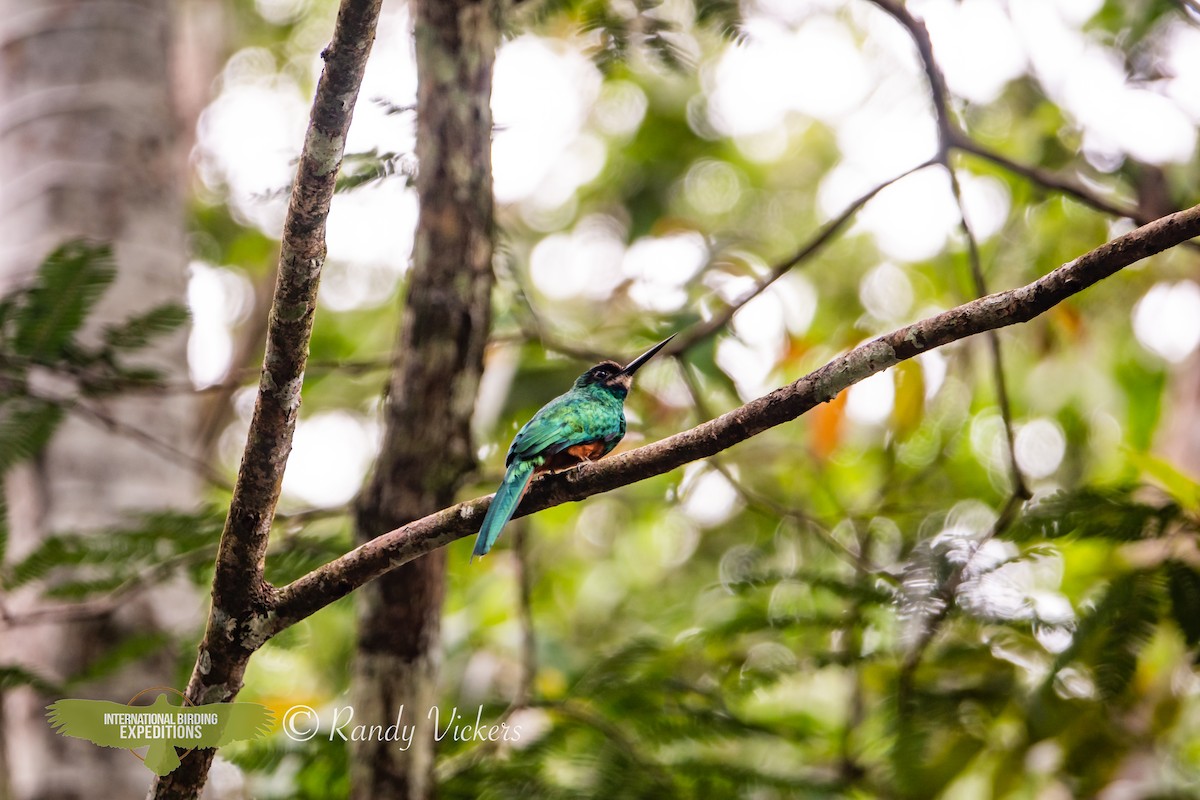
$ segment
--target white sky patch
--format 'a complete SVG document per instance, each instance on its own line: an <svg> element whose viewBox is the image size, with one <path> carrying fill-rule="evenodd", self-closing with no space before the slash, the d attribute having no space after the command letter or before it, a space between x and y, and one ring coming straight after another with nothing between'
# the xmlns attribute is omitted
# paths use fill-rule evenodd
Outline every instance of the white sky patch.
<svg viewBox="0 0 1200 800"><path fill-rule="evenodd" d="M1177 22L1170 25L1164 37L1163 49L1168 70L1171 76L1166 83L1166 94L1177 104L1188 113L1194 122L1200 123L1200 29L1194 24Z"/></svg>
<svg viewBox="0 0 1200 800"><path fill-rule="evenodd" d="M850 199L935 155L937 143L936 128L920 77L904 73L892 72L880 75L876 90L860 110L836 126L838 146L843 156L842 168L849 170L858 176L858 184L838 207L839 211Z"/></svg>
<svg viewBox="0 0 1200 800"><path fill-rule="evenodd" d="M263 48L246 48L232 55L221 74L221 94L202 112L197 128L197 163L200 176L209 187L227 186L234 212L270 236L280 235L295 163L302 145L309 114L309 99L294 80L281 73L273 55ZM381 98L401 106L416 102L416 73L406 10L381 15L377 44L368 63L345 148L347 152L411 153L415 143L414 114L387 115L376 100ZM359 200L355 196L373 189L362 189L336 197L331 207L329 249L331 258L370 264L404 264L408 259L416 213L415 200L402 201L398 196L407 193L400 178L391 178L377 190L396 196L395 201ZM288 16L305 3L276 0L263 4L263 14ZM312 60L314 85L323 63L315 54Z"/></svg>
<svg viewBox="0 0 1200 800"><path fill-rule="evenodd" d="M1182 107L1158 90L1171 91L1169 86L1142 87L1127 83L1123 61L1119 53L1089 38L1078 26L1097 10L1093 1L1047 3L1042 0L1011 0L1010 13L1036 75L1050 99L1074 117L1085 133L1085 146L1093 163L1114 167L1120 154L1128 154L1143 161L1158 164L1187 162L1191 158L1196 142L1195 124Z"/></svg>
<svg viewBox="0 0 1200 800"><path fill-rule="evenodd" d="M736 206L741 196L745 182L744 176L734 167L726 161L713 159L700 159L690 166L683 180L684 194L688 202L697 210L704 214L715 215L730 211Z"/></svg>
<svg viewBox="0 0 1200 800"><path fill-rule="evenodd" d="M502 203L519 200L534 193L568 146L579 135L600 89L600 75L589 59L568 44L526 35L505 44L498 53L495 68L492 103L496 131L493 142L494 189L497 200Z"/></svg>
<svg viewBox="0 0 1200 800"><path fill-rule="evenodd" d="M1008 218L1011 206L1011 196L1006 184L999 179L989 176L978 176L964 170L956 170L962 194L965 215L977 240L984 241L1000 232Z"/></svg>
<svg viewBox="0 0 1200 800"><path fill-rule="evenodd" d="M793 335L802 335L807 332L816 314L819 294L809 279L798 273L791 273L771 286L767 292L778 298L784 307L784 321L788 331Z"/></svg>
<svg viewBox="0 0 1200 800"><path fill-rule="evenodd" d="M783 304L778 296L768 290L756 297L736 312L732 319L732 330L740 340L753 348L766 351L771 361L776 361L782 355L786 340L785 313Z"/></svg>
<svg viewBox="0 0 1200 800"><path fill-rule="evenodd" d="M740 500L736 489L720 472L702 463L694 463L687 466L680 486L681 508L685 515L699 526L709 528L719 525L729 519L740 507Z"/></svg>
<svg viewBox="0 0 1200 800"><path fill-rule="evenodd" d="M647 310L666 312L677 310L686 303L687 294L681 287L707 264L708 249L703 236L693 230L659 237L648 236L637 239L625 253L621 267L622 273L633 281L629 292L631 299Z"/></svg>
<svg viewBox="0 0 1200 800"><path fill-rule="evenodd" d="M842 22L823 15L810 18L793 31L767 18L750 16L747 20L748 41L740 46L727 48L713 70L704 76L708 98L709 123L723 135L737 136L760 133L778 127L790 110L824 121L839 119L860 104L869 86L869 77L854 39ZM820 76L820 79L796 79L780 80L780 76Z"/></svg>
<svg viewBox="0 0 1200 800"><path fill-rule="evenodd" d="M941 387L945 380L947 372L947 359L939 350L931 350L917 356L924 376L926 401L932 399Z"/></svg>
<svg viewBox="0 0 1200 800"><path fill-rule="evenodd" d="M559 207L572 200L578 188L589 183L599 176L607 160L607 148L601 139L591 133L582 133L563 149L544 177L536 192L536 202L543 207Z"/></svg>
<svg viewBox="0 0 1200 800"><path fill-rule="evenodd" d="M234 213L260 228L266 235L277 236L281 233L287 200L286 192L292 180L294 159L298 156L307 122L308 108L297 84L284 76L277 74L274 59L266 50L249 48L237 53L228 61L222 76L223 90L201 114L197 126L197 166L201 179L211 188L226 185Z"/></svg>
<svg viewBox="0 0 1200 800"><path fill-rule="evenodd" d="M602 87L598 98L592 109L592 118L600 132L616 137L626 137L632 135L639 128L648 108L648 99L640 86L629 81L618 80L606 82Z"/></svg>
<svg viewBox="0 0 1200 800"><path fill-rule="evenodd" d="M1158 283L1148 291L1133 309L1133 328L1138 341L1146 348L1165 359L1174 363L1179 363L1189 356L1200 342L1200 286L1188 279L1174 284Z"/></svg>
<svg viewBox="0 0 1200 800"><path fill-rule="evenodd" d="M378 447L379 431L377 424L363 417L344 411L330 411L300 419L296 428L292 453L289 459L283 481L283 492L316 507L330 507L348 502L358 491Z"/></svg>
<svg viewBox="0 0 1200 800"><path fill-rule="evenodd" d="M278 25L286 24L296 19L308 4L308 0L255 0L254 4L257 12L267 21Z"/></svg>
<svg viewBox="0 0 1200 800"><path fill-rule="evenodd" d="M396 178L340 194L333 201L327 223L328 260L320 288L321 299L335 310L349 310L382 303L389 297L400 277L406 270L410 259L418 210L416 195Z"/></svg>
<svg viewBox="0 0 1200 800"><path fill-rule="evenodd" d="M912 308L914 297L912 284L905 272L891 263L886 262L869 271L859 285L859 297L864 307L871 315L884 322L898 322L906 318Z"/></svg>
<svg viewBox="0 0 1200 800"><path fill-rule="evenodd" d="M1023 473L1032 478L1038 479L1049 477L1059 468L1066 451L1066 440L1062 430L1058 423L1050 419L1041 418L1030 421L1020 426L1015 435L1015 454L1018 465Z"/></svg>
<svg viewBox="0 0 1200 800"><path fill-rule="evenodd" d="M715 359L717 364L733 381L742 400L747 401L760 396L775 388L768 379L776 364L774 348L750 346L735 338L723 337L718 344Z"/></svg>
<svg viewBox="0 0 1200 800"><path fill-rule="evenodd" d="M975 103L988 103L997 99L1007 83L1023 73L1027 65L1024 53L1010 19L995 0L966 0L960 3L949 0L913 3L913 10L925 20L933 44L936 57L945 75L950 91Z"/></svg>
<svg viewBox="0 0 1200 800"><path fill-rule="evenodd" d="M540 241L532 251L530 263L531 278L539 291L548 298L562 300L581 296L597 300L607 299L622 279L622 260L625 256L624 233L619 223L610 217L595 215L582 219L573 232L566 234L553 234Z"/></svg>
<svg viewBox="0 0 1200 800"><path fill-rule="evenodd" d="M959 225L959 212L952 196L948 177L942 169L930 168L909 176L883 190L858 213L856 224L871 233L882 251L895 260L913 262L932 258L944 248L948 237ZM825 183L835 180L842 170L838 168L831 172L821 187L825 195Z"/></svg>
<svg viewBox="0 0 1200 800"><path fill-rule="evenodd" d="M250 308L252 289L244 276L232 271L212 266L203 262L195 261L189 265L189 277L187 299L191 317L188 346L188 364L191 380L198 389L221 382L228 372L233 354L232 326L244 319Z"/></svg>
<svg viewBox="0 0 1200 800"><path fill-rule="evenodd" d="M803 335L810 327L817 309L817 292L808 279L794 272L775 282L735 312L731 322L732 329L740 341L763 351L766 356L776 362L783 354L787 337ZM735 303L754 287L754 281L747 276L732 276L717 271L705 276L704 284L712 288L728 303Z"/></svg>
<svg viewBox="0 0 1200 800"><path fill-rule="evenodd" d="M411 33L411 21L406 5L401 4L398 9L381 15L375 45L368 60L346 145L346 152L362 152L375 148L382 152L412 153L415 147L415 112L388 115L379 100L398 106L414 106L417 98L417 73ZM320 57L313 60L313 80L314 86L324 64Z"/></svg>
<svg viewBox="0 0 1200 800"><path fill-rule="evenodd" d="M870 376L849 388L846 405L846 416L859 424L874 425L881 424L887 420L893 408L895 391L893 378L890 369Z"/></svg>

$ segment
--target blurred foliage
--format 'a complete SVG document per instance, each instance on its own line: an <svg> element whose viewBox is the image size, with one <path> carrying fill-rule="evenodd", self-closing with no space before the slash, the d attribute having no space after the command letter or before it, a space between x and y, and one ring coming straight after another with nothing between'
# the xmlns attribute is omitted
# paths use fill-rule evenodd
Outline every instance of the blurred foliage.
<svg viewBox="0 0 1200 800"><path fill-rule="evenodd" d="M85 337L82 333L88 316L117 275L108 246L79 241L63 244L47 256L27 282L0 298L0 477L16 464L32 457L47 444L66 412L78 403L122 392L162 388L160 370L130 362L131 355L148 346L155 338L177 330L187 321L187 310L178 304L164 304L116 324L107 325ZM6 513L0 513L0 559L2 563L7 535Z"/></svg>
<svg viewBox="0 0 1200 800"><path fill-rule="evenodd" d="M535 660L528 701L519 707L525 640L511 532L485 561L468 566L469 541L451 548L444 625L442 714L521 730L519 741L480 743L446 735L439 744L439 794L445 798L748 797L1050 798L1096 796L1119 785L1129 798L1188 796L1200 779L1200 608L1199 491L1187 468L1162 457L1166 437L1197 410L1172 389L1196 370L1195 359L1172 368L1131 336L1130 309L1156 283L1195 276L1195 254L1181 249L1126 270L1028 324L1000 333L1018 442L1030 448L1032 499L1007 518L1011 487L1006 441L985 345L966 341L898 368L873 390L893 399L874 417L845 395L707 462L526 520ZM602 165L570 191L499 206L495 330L479 423L481 469L462 497L492 492L515 428L588 366L563 349L621 357L711 314L809 241L830 215L820 187L843 162L842 134L827 122L789 111L768 143L715 131L707 112L714 69L752 34L746 23L787 2L530 0L507 19L509 37L536 36L592 59L599 89L580 136L603 147ZM936 255L908 260L889 255L865 225L851 226L681 360L647 366L629 400L631 446L676 432L800 376L868 337L972 296L964 240L955 232ZM123 353L175 319L164 311L132 321L89 350L72 339L107 276L104 258L74 246L46 263L97 263L91 270L46 266L35 287L0 303L1 469L37 451L62 412L22 395L32 363L71 373L91 392L113 391L148 377L124 366ZM5 587L45 584L48 595L96 603L141 574L153 579L183 569L202 586L221 521L215 507L194 517L150 516L110 539L59 534L3 571ZM1082 127L1028 71L986 103L954 101L967 136L1019 163L1069 177L1105 196L1137 201L1150 170L1133 159L1098 165L1081 154ZM979 243L992 290L1028 282L1124 230L1122 223L982 158L953 155L963 176L992 181L1008 201L1000 228ZM339 409L370 418L385 382L402 283L357 308L318 313L303 414ZM345 600L283 633L252 659L243 696L282 711L300 703L328 713L344 705L354 642L353 601ZM346 797L347 749L327 725L305 743L278 734L221 751L250 774L256 797ZM567 293L533 266L554 244L595 251L614 240L624 249L674 238L699 244L703 264L677 281L661 263ZM264 47L301 84L333 4L228 3L240 47ZM193 256L263 284L273 265L276 244L212 192L193 203ZM1153 78L1154 49L1168 26L1187 24L1177 2L1109 2L1079 25L1140 80ZM347 521L335 510L281 519L266 570L279 585L350 547ZM359 197L389 181L412 185L414 156L395 144L350 156L339 185ZM844 28L865 52L876 47L863 3L813 5ZM1163 168L1173 204L1191 204L1199 177L1197 159ZM898 291L912 296L897 316L878 312ZM0 683L36 682L38 677L0 669ZM408 722L429 726L426 710L407 710ZM822 75L779 75L779 83L820 80ZM553 262L550 279L584 267Z"/></svg>

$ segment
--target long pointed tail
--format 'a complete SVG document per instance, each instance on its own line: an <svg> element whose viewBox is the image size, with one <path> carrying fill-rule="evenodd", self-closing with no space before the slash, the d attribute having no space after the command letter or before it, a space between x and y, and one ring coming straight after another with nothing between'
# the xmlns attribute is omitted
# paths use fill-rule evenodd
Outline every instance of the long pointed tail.
<svg viewBox="0 0 1200 800"><path fill-rule="evenodd" d="M534 471L534 464L517 459L507 470L502 483L498 489L486 514L477 537L472 557L486 555L497 540L503 528L511 518L528 486Z"/></svg>

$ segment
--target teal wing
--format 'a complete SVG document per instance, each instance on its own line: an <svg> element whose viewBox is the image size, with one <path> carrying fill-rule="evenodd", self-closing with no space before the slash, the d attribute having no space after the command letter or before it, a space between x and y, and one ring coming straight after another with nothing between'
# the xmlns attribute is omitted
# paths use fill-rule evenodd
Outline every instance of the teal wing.
<svg viewBox="0 0 1200 800"><path fill-rule="evenodd" d="M85 739L99 746L125 748L134 748L151 744L151 739L121 738L119 725L111 724L106 725L103 720L106 713L127 713L132 710L129 706L109 701L78 699L63 699L49 705L47 717L51 726L60 734L77 738Z"/></svg>
<svg viewBox="0 0 1200 800"><path fill-rule="evenodd" d="M548 403L518 432L511 445L506 460L506 466L511 465L514 459L532 460L540 456L553 455L575 445L602 440L611 447L619 441L625 430L624 418L619 405L613 409L597 402L568 393Z"/></svg>

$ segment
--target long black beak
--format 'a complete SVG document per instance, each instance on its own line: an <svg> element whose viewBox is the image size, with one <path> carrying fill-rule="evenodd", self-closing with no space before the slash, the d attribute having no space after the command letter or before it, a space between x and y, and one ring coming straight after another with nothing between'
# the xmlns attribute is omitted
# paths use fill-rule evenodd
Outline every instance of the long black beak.
<svg viewBox="0 0 1200 800"><path fill-rule="evenodd" d="M657 344L631 362L623 368L622 373L631 376L642 366L661 350L677 334L672 334L668 338Z"/></svg>

